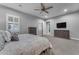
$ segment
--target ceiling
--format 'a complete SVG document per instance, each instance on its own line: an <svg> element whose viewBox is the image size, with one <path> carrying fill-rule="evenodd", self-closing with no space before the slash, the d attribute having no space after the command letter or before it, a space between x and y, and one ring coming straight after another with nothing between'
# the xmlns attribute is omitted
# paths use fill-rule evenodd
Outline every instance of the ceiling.
<svg viewBox="0 0 79 59"><path fill-rule="evenodd" d="M36 11L33 9L40 9L41 7L40 3L2 3L1 5L14 9L25 13L32 14L32 15L40 17L44 19L45 18L49 18L53 17L64 14L69 12L73 12L74 11L79 10L79 3L45 3L45 5L46 7L53 6L53 8L48 10L49 12L49 14L45 14L45 13L40 14L40 11ZM20 6L19 7L19 5L20 5Z"/></svg>

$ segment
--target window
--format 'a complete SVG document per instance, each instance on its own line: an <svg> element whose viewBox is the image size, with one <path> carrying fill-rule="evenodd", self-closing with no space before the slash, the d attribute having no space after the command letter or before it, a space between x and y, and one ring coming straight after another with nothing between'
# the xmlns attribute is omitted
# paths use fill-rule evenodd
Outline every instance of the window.
<svg viewBox="0 0 79 59"><path fill-rule="evenodd" d="M6 25L6 30L10 31L11 32L19 32L20 30L20 17L16 16L10 15L7 14L7 18Z"/></svg>

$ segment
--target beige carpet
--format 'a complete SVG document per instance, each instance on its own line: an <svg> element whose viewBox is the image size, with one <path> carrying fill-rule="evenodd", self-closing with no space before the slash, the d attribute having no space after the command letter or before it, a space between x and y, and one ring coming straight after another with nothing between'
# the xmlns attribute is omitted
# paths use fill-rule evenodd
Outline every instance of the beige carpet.
<svg viewBox="0 0 79 59"><path fill-rule="evenodd" d="M43 36L47 38L48 38L51 43L53 47L52 49L53 53L53 54L58 55L79 55L79 40L71 40L60 38L58 38L50 36Z"/></svg>

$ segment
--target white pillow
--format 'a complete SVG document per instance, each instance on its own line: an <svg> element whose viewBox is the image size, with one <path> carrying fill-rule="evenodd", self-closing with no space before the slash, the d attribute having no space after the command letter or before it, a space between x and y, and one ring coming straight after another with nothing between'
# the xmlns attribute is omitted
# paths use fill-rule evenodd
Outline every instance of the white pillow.
<svg viewBox="0 0 79 59"><path fill-rule="evenodd" d="M5 31L4 37L6 42L12 41L11 40L11 33L7 31Z"/></svg>
<svg viewBox="0 0 79 59"><path fill-rule="evenodd" d="M4 41L1 31L0 34L0 52L4 47L5 43L5 39Z"/></svg>
<svg viewBox="0 0 79 59"><path fill-rule="evenodd" d="M1 30L0 29L0 33L4 38L5 32L6 31Z"/></svg>
<svg viewBox="0 0 79 59"><path fill-rule="evenodd" d="M0 30L0 34L4 37L3 38L6 42L10 42L11 40L11 36L10 32L6 31Z"/></svg>

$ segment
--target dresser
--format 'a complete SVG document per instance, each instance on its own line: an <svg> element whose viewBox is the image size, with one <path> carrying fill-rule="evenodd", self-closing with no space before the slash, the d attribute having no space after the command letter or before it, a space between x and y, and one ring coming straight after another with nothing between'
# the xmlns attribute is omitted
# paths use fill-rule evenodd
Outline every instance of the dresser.
<svg viewBox="0 0 79 59"><path fill-rule="evenodd" d="M54 36L57 37L63 38L70 39L70 31L68 30L54 30Z"/></svg>
<svg viewBox="0 0 79 59"><path fill-rule="evenodd" d="M28 27L28 33L30 34L37 35L37 28L35 27Z"/></svg>

